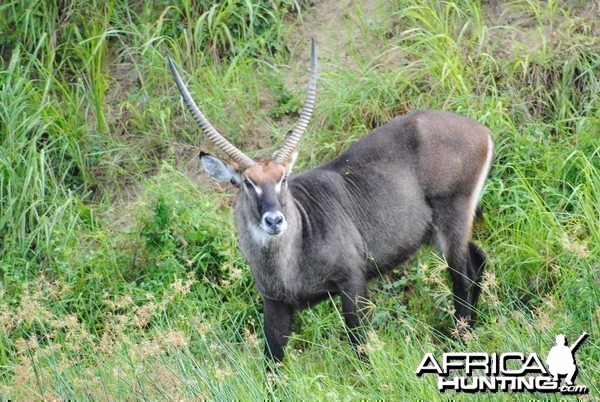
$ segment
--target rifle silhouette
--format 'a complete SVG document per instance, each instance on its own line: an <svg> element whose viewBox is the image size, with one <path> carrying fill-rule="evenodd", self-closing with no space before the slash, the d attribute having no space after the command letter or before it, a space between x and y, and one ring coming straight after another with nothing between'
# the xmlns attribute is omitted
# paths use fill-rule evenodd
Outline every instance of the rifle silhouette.
<svg viewBox="0 0 600 402"><path fill-rule="evenodd" d="M571 352L574 352L588 335L588 333L586 332L584 332L569 348Z"/></svg>

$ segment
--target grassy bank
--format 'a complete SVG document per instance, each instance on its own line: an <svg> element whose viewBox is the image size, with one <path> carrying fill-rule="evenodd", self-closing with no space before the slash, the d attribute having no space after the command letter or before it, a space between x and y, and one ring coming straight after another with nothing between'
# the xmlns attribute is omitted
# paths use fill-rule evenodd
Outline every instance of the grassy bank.
<svg viewBox="0 0 600 402"><path fill-rule="evenodd" d="M465 394L440 394L433 376L416 377L415 371L427 351L439 356L445 351L534 352L545 359L559 332L572 342L585 330L591 335L576 353L579 371L576 383L588 385L590 400L600 396L598 342L600 311L600 24L594 2L514 1L505 3L469 1L317 2L293 1L153 2L117 0L57 1L44 2L6 1L0 7L0 262L0 399L120 399L306 400L474 398ZM184 77L211 123L252 157L268 156L294 124L303 100L310 36L316 37L321 66L316 114L303 141L297 171L316 166L397 114L428 108L451 110L478 120L493 131L497 157L481 203L486 219L473 236L491 258L479 310L480 323L459 342L452 335L452 304L445 260L426 248L409 263L371 285L373 310L369 367L360 364L347 343L337 300L300 313L280 376L265 378L262 360L261 301L238 249L230 211L234 190L211 183L201 174L196 155L200 149L214 151L184 108L166 65L167 55L188 72ZM475 399L510 399L511 394L475 394ZM523 399L553 399L552 394L524 394Z"/></svg>

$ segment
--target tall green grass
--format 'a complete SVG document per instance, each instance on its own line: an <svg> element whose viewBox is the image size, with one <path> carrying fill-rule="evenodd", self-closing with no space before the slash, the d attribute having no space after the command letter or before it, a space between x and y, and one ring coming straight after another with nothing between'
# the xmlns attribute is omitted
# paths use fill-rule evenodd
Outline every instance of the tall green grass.
<svg viewBox="0 0 600 402"><path fill-rule="evenodd" d="M357 360L346 338L337 300L299 313L285 363L277 376L263 372L260 299L236 243L230 210L233 191L210 184L201 174L196 158L199 148L213 150L184 109L164 61L168 54L188 73L184 77L211 122L253 157L268 156L297 117L305 88L285 86L290 60L299 57L288 50L288 37L300 21L312 20L325 4L295 1L154 2L96 1L4 2L1 9L0 140L0 393L1 399L198 399L225 400L472 399L511 399L511 394L440 395L433 379L413 374L424 354L448 351L533 352L545 357L559 332L571 340L584 331L592 334L576 354L580 370L577 383L589 386L591 400L600 392L594 373L598 372L600 217L600 135L598 27L586 2L511 1L498 8L476 1L414 1L378 2L369 14L357 3L349 7L344 29L353 35L345 56L353 59L350 67L336 54L322 63L316 115L301 146L299 170L317 166L395 115L425 108L449 109L473 118L493 129L497 157L482 200L486 223L473 234L491 258L479 309L479 323L459 341L452 335L452 307L446 262L429 248L420 252L411 262L371 284L372 310L368 366ZM524 394L524 398L547 399L547 394Z"/></svg>

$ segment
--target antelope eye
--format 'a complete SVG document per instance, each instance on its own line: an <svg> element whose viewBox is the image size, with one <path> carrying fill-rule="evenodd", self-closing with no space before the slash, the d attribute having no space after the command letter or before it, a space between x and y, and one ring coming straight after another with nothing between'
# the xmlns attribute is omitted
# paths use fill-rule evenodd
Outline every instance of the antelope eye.
<svg viewBox="0 0 600 402"><path fill-rule="evenodd" d="M244 182L247 187L251 188L252 186L251 182L247 179L245 179Z"/></svg>
<svg viewBox="0 0 600 402"><path fill-rule="evenodd" d="M282 183L286 183L288 179L286 175L282 180Z"/></svg>

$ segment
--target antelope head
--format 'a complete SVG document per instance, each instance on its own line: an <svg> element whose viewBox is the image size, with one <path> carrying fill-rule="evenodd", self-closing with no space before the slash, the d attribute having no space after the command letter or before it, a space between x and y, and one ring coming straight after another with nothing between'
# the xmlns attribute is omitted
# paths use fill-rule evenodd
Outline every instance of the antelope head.
<svg viewBox="0 0 600 402"><path fill-rule="evenodd" d="M227 155L229 159L223 159L201 152L200 157L204 169L215 181L228 182L239 188L239 197L252 215L253 223L269 236L278 236L286 230L287 224L283 206L285 202L287 190L287 180L296 158L298 144L307 127L312 115L316 93L317 68L315 42L313 38L311 45L311 69L306 99L296 126L286 137L282 145L273 158L257 162L246 155L221 135L211 124L197 106L190 93L170 58L168 60L170 68L185 103L204 134L219 148Z"/></svg>

